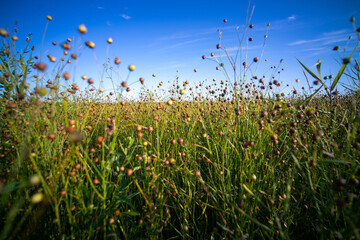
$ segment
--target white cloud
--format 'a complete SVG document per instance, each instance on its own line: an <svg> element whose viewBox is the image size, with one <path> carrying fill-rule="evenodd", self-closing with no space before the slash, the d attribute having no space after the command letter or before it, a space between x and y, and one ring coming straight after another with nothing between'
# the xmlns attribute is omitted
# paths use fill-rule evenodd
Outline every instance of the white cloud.
<svg viewBox="0 0 360 240"><path fill-rule="evenodd" d="M209 38L199 38L197 39L190 40L188 41L184 41L168 46L162 49L162 50L175 48L179 47L193 43L206 40Z"/></svg>
<svg viewBox="0 0 360 240"><path fill-rule="evenodd" d="M317 37L317 38L305 40L300 40L292 42L287 45L292 46L307 44L318 42L323 46L339 42L346 41L348 38L349 34L351 34L352 33L346 30L337 30L339 31L335 31L324 33L322 33L322 36Z"/></svg>
<svg viewBox="0 0 360 240"><path fill-rule="evenodd" d="M132 17L125 14L120 14L120 16L126 20L132 19L130 18Z"/></svg>
<svg viewBox="0 0 360 240"><path fill-rule="evenodd" d="M288 17L288 20L295 20L296 18L296 16L294 15L290 15L292 16Z"/></svg>

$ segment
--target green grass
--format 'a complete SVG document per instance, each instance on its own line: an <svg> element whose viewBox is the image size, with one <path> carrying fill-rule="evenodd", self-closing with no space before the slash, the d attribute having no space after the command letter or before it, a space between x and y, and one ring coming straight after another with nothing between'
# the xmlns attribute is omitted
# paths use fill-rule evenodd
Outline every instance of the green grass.
<svg viewBox="0 0 360 240"><path fill-rule="evenodd" d="M246 239L360 239L360 226L359 175L360 137L359 92L354 84L351 93L339 94L333 93L346 67L351 67L353 72L348 72L354 81L358 81L359 67L343 65L334 81L322 79L318 63L318 76L302 64L309 74L322 84L319 89L309 93L293 94L285 97L275 90L276 84L245 85L256 80L246 69L238 72L236 61L229 59L229 65L235 77L211 86L208 95L190 101L179 93L182 84L178 78L166 99L172 98L172 102L151 100L151 93L144 91L139 102L126 101L122 92L115 92L115 102L91 86L81 91L61 78L65 72L62 63L56 65L54 79L46 86L44 74L27 46L19 55L14 50L15 42L4 34L1 55L1 94L0 151L1 172L0 193L1 239ZM36 80L37 88L32 92L27 84L28 79ZM227 87L237 94L220 96ZM105 65L104 73L110 71L111 62ZM225 68L216 60L226 75ZM222 89L212 94L214 88ZM327 93L323 98L322 87Z"/></svg>

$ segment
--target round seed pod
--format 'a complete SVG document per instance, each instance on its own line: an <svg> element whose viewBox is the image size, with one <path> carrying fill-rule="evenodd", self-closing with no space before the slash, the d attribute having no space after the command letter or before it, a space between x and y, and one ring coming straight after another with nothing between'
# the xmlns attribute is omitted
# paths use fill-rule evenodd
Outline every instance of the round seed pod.
<svg viewBox="0 0 360 240"><path fill-rule="evenodd" d="M85 25L83 24L82 24L78 26L78 31L82 34L83 34L87 33L87 29Z"/></svg>
<svg viewBox="0 0 360 240"><path fill-rule="evenodd" d="M104 140L104 137L102 136L98 136L96 140L97 142L97 143L101 144Z"/></svg>

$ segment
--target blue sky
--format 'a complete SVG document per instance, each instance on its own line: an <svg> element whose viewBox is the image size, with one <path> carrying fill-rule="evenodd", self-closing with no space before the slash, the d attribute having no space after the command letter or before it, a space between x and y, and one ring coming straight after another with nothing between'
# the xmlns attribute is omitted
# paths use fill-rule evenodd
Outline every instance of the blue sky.
<svg viewBox="0 0 360 240"><path fill-rule="evenodd" d="M97 45L94 51L84 47L76 51L81 57L66 68L71 74L71 81L84 88L88 85L79 77L84 74L95 79L95 86L99 88L100 78L105 81L100 85L108 90L112 88L111 82L101 74L102 65L108 57L112 60L118 56L121 60L119 75L113 74L113 81L117 85L128 77L127 65L135 63L136 69L129 77L129 83L137 81L141 77L145 78L146 88L155 89L158 83L172 81L178 76L181 81L189 80L190 84L208 79L226 80L221 71L215 71L216 62L201 59L202 54L209 57L211 52L215 53L218 59L222 56L227 69L230 65L223 53L216 49L216 45L219 41L218 29L223 30L222 39L222 46L226 46L230 55L234 58L239 45L237 38L236 26L241 36L244 31L248 1L186 1L110 1L100 0L78 1L21 1L15 0L2 3L3 12L0 17L0 27L12 30L14 26L14 21L18 21L19 37L18 48L23 45L28 32L33 32L32 42L37 48L36 54L40 55L41 41L47 20L46 16L51 15L53 19L48 26L43 47L43 59L47 60L46 55L50 54L60 59L61 53L59 45L53 48L51 42L63 43L67 38L73 38L74 48L78 41L77 47L84 46L84 41L91 40ZM284 60L280 67L285 69L279 75L274 78L290 85L289 91L293 87L300 89L306 82L297 58L309 66L313 66L318 59L322 59L323 75L335 74L340 67L337 62L343 55L331 50L336 45L343 46L347 44L348 36L352 34L355 39L349 19L353 16L360 20L360 1L351 0L333 1L264 1L256 0L250 2L250 11L254 6L254 12L250 23L254 24L254 28L247 31L245 41L241 44L246 50L241 57L250 63L254 57L260 57L268 24L268 36L261 61L251 66L252 74L259 76L266 75L269 81L272 71L271 66L278 66L280 59ZM76 27L81 24L87 25L88 33L80 37ZM133 84L131 94L135 95L140 88L140 84ZM114 42L109 46L105 41L111 36ZM348 49L356 44L354 40L349 43ZM254 38L252 42L245 43L249 37ZM224 18L228 20L226 24L222 23ZM298 84L295 79L301 79ZM195 74L194 68L199 69ZM154 72L156 77L151 77ZM244 60L238 60L239 64ZM48 63L51 69L52 63Z"/></svg>

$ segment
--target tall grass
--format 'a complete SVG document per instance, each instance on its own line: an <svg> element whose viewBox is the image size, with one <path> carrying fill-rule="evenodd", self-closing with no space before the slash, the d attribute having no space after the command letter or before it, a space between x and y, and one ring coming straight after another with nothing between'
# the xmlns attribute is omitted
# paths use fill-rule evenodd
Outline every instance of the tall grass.
<svg viewBox="0 0 360 240"><path fill-rule="evenodd" d="M332 239L359 239L360 214L359 191L359 163L360 149L359 126L359 92L352 86L353 93L345 94L333 93L349 62L345 63L330 86L323 81L318 63L318 76L303 64L304 69L322 85L310 97L295 93L288 98L272 92L281 84L274 81L269 84L253 76L259 58L251 64L243 64L243 54L238 52L239 59L231 59L225 47L219 46L219 58L223 52L229 61L225 66L213 56L228 79L215 85L197 84L208 89L207 97L198 95L191 101L185 101L180 88L189 84L177 78L166 101L152 101L152 95L145 91L140 97L145 101L134 102L126 101L122 93L128 86L125 80L119 92L106 96L102 89L96 89L85 76L90 86L82 92L73 84L66 85L65 61L72 51L68 44L62 44L64 61L55 59L55 78L45 83L46 67L51 67L51 55L48 62L34 58L29 47L29 38L23 51L17 54L15 50L16 41L7 34L7 30L1 29L2 41L0 72L2 93L0 106L2 115L0 157L2 174L0 188L1 239L144 239L257 239L261 238ZM356 80L359 74L357 64L347 74ZM28 78L39 83L34 90L29 89ZM117 61L109 64L105 72L116 68ZM319 96L322 86L327 93L325 97ZM234 74L227 73L226 66L230 66ZM248 21L246 29L253 28ZM240 50L244 40L240 37ZM91 41L86 46L92 48Z"/></svg>

